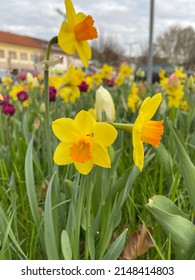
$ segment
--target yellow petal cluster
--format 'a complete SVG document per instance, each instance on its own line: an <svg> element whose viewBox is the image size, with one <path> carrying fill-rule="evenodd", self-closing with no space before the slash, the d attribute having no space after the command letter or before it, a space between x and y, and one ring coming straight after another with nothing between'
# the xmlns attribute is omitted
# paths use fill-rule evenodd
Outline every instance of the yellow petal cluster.
<svg viewBox="0 0 195 280"><path fill-rule="evenodd" d="M132 136L133 138L133 154L134 162L142 172L144 161L144 148L143 144L144 142L150 144L155 147L159 145L162 136L164 132L163 123L163 121L151 121L152 116L153 117L157 110L162 100L162 96L161 93L157 93L159 94L155 94L152 98L149 97L144 100L142 104L140 109L139 114L133 126Z"/></svg>
<svg viewBox="0 0 195 280"><path fill-rule="evenodd" d="M98 36L96 28L93 26L94 22L93 18L89 15L87 16L80 12L76 13L73 5L71 0L65 0L66 14L66 19L68 20L63 21L58 35L58 41L59 45L64 52L72 55L77 52L79 56L85 67L89 66L88 65L88 60L91 59L91 48L87 40L95 39Z"/></svg>
<svg viewBox="0 0 195 280"><path fill-rule="evenodd" d="M108 148L115 140L117 136L117 132L115 128L111 125L107 123L97 122L93 116L89 112L82 110L76 116L74 120L67 118L62 118L55 120L52 124L52 129L55 135L60 141L60 143L57 147L54 153L54 162L58 165L66 165L74 163L75 167L80 173L85 175L89 173L92 169L94 165L97 165L106 168L110 168L111 164L110 159L108 153Z"/></svg>

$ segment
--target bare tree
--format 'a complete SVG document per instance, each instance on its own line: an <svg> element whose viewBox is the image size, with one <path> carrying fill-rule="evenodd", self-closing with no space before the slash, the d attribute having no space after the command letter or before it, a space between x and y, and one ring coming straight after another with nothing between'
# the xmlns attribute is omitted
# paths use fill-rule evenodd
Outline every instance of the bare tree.
<svg viewBox="0 0 195 280"><path fill-rule="evenodd" d="M172 26L170 28L157 38L155 46L155 54L160 57L162 58L166 58L169 63L180 65L184 65L188 68L190 68L191 64L194 64L195 60L195 32L193 28L191 27L185 27L185 28L177 26Z"/></svg>
<svg viewBox="0 0 195 280"><path fill-rule="evenodd" d="M124 52L123 48L119 45L118 41L112 35L106 36L105 36L100 33L100 34L97 40L92 43L93 55L93 59L97 60L100 64L101 65L105 63L109 64L110 65L118 67L119 66L122 59L124 59Z"/></svg>

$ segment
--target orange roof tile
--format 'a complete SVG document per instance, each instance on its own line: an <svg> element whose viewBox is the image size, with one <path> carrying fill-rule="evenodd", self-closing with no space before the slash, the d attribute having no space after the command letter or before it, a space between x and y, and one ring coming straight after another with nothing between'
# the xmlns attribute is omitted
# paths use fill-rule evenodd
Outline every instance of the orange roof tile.
<svg viewBox="0 0 195 280"><path fill-rule="evenodd" d="M31 37L22 35L15 34L8 32L0 31L0 43L6 43L11 44L24 46L33 48L46 49L47 47L48 41ZM55 51L62 52L58 45L56 45L52 47L53 51L55 48Z"/></svg>

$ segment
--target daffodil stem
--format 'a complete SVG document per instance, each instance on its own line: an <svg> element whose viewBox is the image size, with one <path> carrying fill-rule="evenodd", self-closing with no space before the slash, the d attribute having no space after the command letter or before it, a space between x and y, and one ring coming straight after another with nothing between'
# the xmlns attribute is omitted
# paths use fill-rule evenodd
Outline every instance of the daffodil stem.
<svg viewBox="0 0 195 280"><path fill-rule="evenodd" d="M49 67L47 63L45 63L44 74L44 90L45 108L45 127L47 146L47 150L48 164L48 168L49 178L51 178L52 174L53 167L52 154L51 136L50 117L49 97ZM58 37L56 36L49 41L46 53L46 60L49 60L51 49L52 44L57 43L58 41Z"/></svg>
<svg viewBox="0 0 195 280"><path fill-rule="evenodd" d="M88 247L89 239L89 233L91 229L90 223L91 207L91 201L93 188L92 181L92 175L93 171L88 175L87 192L87 199L86 210L87 208L86 217L86 225L85 242L85 260L88 260L89 252L89 245Z"/></svg>
<svg viewBox="0 0 195 280"><path fill-rule="evenodd" d="M75 235L74 248L74 259L77 260L80 258L79 252L80 250L80 233L81 221L82 211L83 203L85 188L86 180L86 176L83 176L82 174L81 178L81 182L80 182L78 198L77 204L76 221Z"/></svg>
<svg viewBox="0 0 195 280"><path fill-rule="evenodd" d="M133 128L133 124L129 124L115 123L109 123L116 128L118 130L120 130L132 133Z"/></svg>

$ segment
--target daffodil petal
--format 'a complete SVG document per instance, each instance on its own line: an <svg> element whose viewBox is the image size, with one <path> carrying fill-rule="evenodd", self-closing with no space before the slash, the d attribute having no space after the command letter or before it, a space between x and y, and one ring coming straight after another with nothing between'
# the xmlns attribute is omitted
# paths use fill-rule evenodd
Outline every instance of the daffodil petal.
<svg viewBox="0 0 195 280"><path fill-rule="evenodd" d="M84 175L87 175L92 169L94 165L95 164L91 161L86 161L88 162L82 163L74 162L75 167L79 172L80 173Z"/></svg>
<svg viewBox="0 0 195 280"><path fill-rule="evenodd" d="M74 141L78 136L79 133L76 128L74 122L74 120L67 118L61 118L52 122L52 129L56 137L61 141L66 143L70 143Z"/></svg>
<svg viewBox="0 0 195 280"><path fill-rule="evenodd" d="M88 42L86 41L75 41L75 47L80 58L82 62L85 67L88 67L88 62L91 58L92 55L91 48Z"/></svg>
<svg viewBox="0 0 195 280"><path fill-rule="evenodd" d="M69 24L73 27L74 27L76 18L76 13L73 5L71 0L65 0L66 14L67 19Z"/></svg>
<svg viewBox="0 0 195 280"><path fill-rule="evenodd" d="M73 161L71 157L70 156L70 151L69 153L70 146L65 143L64 144L63 142L59 144L56 149L54 153L54 154L53 158L55 163L58 165L64 165L71 164Z"/></svg>
<svg viewBox="0 0 195 280"><path fill-rule="evenodd" d="M92 153L92 159L94 163L95 164L102 167L109 168L111 167L111 164L107 149L108 148L106 148L101 145L97 143L94 143Z"/></svg>
<svg viewBox="0 0 195 280"><path fill-rule="evenodd" d="M60 47L64 52L69 54L72 55L76 52L75 43L76 39L73 31L71 31L71 29L68 23L64 21L63 20L58 36L58 43Z"/></svg>
<svg viewBox="0 0 195 280"><path fill-rule="evenodd" d="M162 96L161 93L157 93L159 94L155 94L152 98L146 98L145 100L142 104L141 109L140 107L140 112L143 112L145 120L145 121L149 120L153 117L157 110L162 100Z"/></svg>
<svg viewBox="0 0 195 280"><path fill-rule="evenodd" d="M108 146L112 144L115 140L117 136L117 132L115 128L111 125L106 123L96 122L96 125L95 125L93 137L95 142L98 142L102 144L102 145L107 147Z"/></svg>
<svg viewBox="0 0 195 280"><path fill-rule="evenodd" d="M76 115L76 116L74 120L77 128L83 135L91 135L92 133L96 122L94 118L89 112L82 110Z"/></svg>
<svg viewBox="0 0 195 280"><path fill-rule="evenodd" d="M142 171L144 162L144 148L143 143L142 141L138 141L134 147L133 152L133 156L134 162L138 167L140 170L141 171Z"/></svg>
<svg viewBox="0 0 195 280"><path fill-rule="evenodd" d="M144 114L141 112L140 112L133 126L132 136L133 138L133 146L135 146L138 141L140 141L141 136L141 132L144 122Z"/></svg>
<svg viewBox="0 0 195 280"><path fill-rule="evenodd" d="M85 19L86 17L86 15L84 13L80 12L76 14L75 23L75 25L79 23Z"/></svg>

